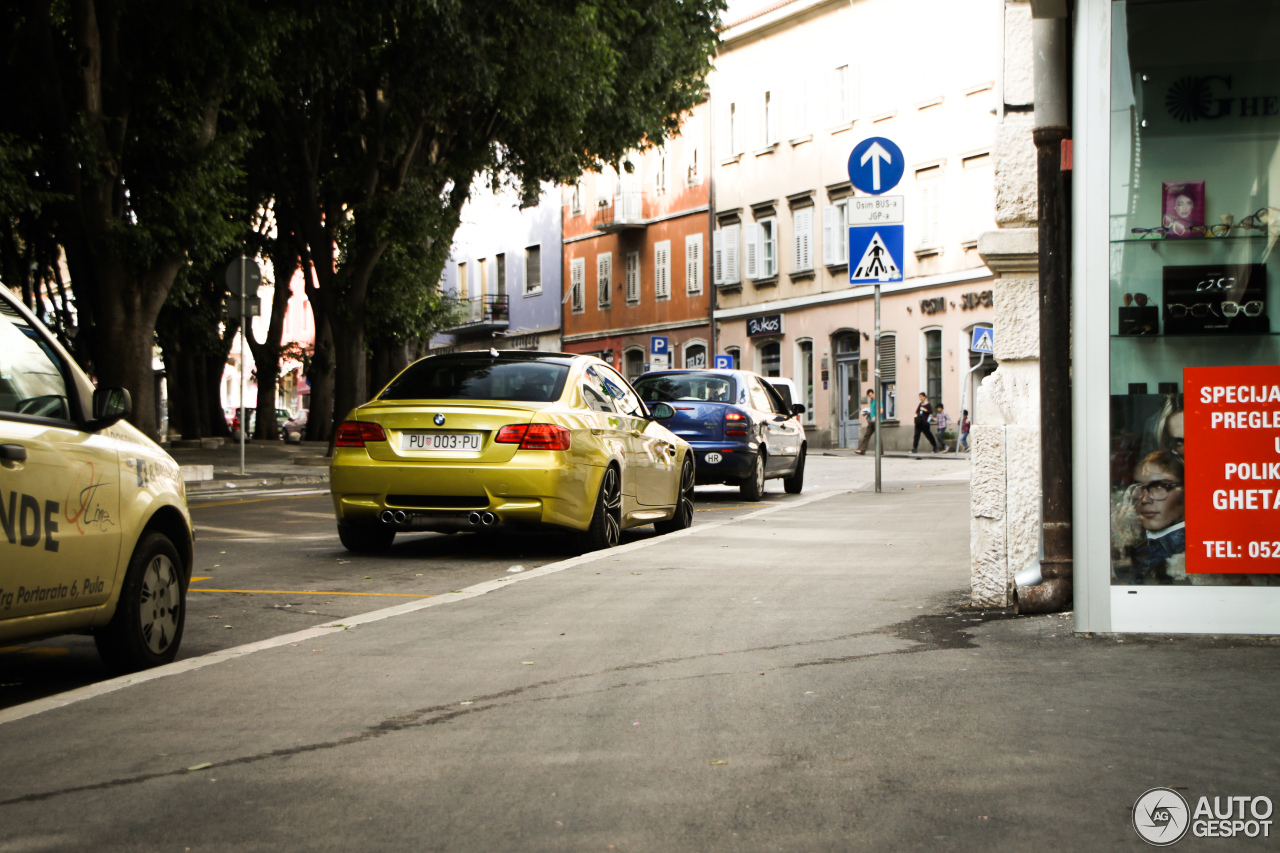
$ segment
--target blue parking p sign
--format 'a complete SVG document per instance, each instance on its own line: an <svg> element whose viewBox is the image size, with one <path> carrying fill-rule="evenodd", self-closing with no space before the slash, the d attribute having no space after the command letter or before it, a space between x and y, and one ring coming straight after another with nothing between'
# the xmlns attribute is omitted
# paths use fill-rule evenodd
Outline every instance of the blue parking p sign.
<svg viewBox="0 0 1280 853"><path fill-rule="evenodd" d="M651 340L650 355L665 355L669 354L669 338L665 336L651 336Z"/></svg>
<svg viewBox="0 0 1280 853"><path fill-rule="evenodd" d="M723 354L714 355L714 369L721 370L731 370L733 367L733 358L731 355Z"/></svg>

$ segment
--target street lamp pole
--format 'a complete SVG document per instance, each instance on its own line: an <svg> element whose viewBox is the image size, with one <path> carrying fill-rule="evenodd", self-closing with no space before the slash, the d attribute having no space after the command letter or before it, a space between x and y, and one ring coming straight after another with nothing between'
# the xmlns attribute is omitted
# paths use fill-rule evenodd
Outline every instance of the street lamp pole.
<svg viewBox="0 0 1280 853"><path fill-rule="evenodd" d="M243 254L240 259L240 386L240 474L245 476L245 435L247 424L245 404L246 383L245 368L246 280L246 258Z"/></svg>

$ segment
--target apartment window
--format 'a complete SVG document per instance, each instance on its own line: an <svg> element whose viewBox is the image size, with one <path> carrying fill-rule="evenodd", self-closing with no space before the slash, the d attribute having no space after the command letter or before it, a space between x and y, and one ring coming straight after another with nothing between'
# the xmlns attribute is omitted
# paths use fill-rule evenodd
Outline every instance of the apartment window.
<svg viewBox="0 0 1280 853"><path fill-rule="evenodd" d="M603 174L596 174L594 179L595 201L596 210L612 206L613 201L611 190L613 189L616 181L616 176L611 176Z"/></svg>
<svg viewBox="0 0 1280 853"><path fill-rule="evenodd" d="M501 297L505 296L507 292L506 285L506 261L504 253L500 253L495 256L495 294Z"/></svg>
<svg viewBox="0 0 1280 853"><path fill-rule="evenodd" d="M732 369L741 369L741 352L739 347L729 347L725 349L725 354L730 356Z"/></svg>
<svg viewBox="0 0 1280 853"><path fill-rule="evenodd" d="M655 287L655 299L670 299L670 239L655 244L655 267L654 271Z"/></svg>
<svg viewBox="0 0 1280 853"><path fill-rule="evenodd" d="M801 79L793 83L786 93L784 114L785 130L787 137L794 140L805 136L811 132L810 123L809 106L810 88L807 80Z"/></svg>
<svg viewBox="0 0 1280 853"><path fill-rule="evenodd" d="M746 126L746 118L741 104L737 102L730 102L725 105L722 115L722 126L720 134L722 156L729 157L740 155L743 151Z"/></svg>
<svg viewBox="0 0 1280 853"><path fill-rule="evenodd" d="M570 198L570 211L571 215L581 215L583 211L582 202L583 192L582 181L580 180L572 184Z"/></svg>
<svg viewBox="0 0 1280 853"><path fill-rule="evenodd" d="M762 146L771 146L779 142L779 123L778 102L773 91L767 90L763 94L761 105L760 127L759 131L762 138Z"/></svg>
<svg viewBox="0 0 1280 853"><path fill-rule="evenodd" d="M700 343L696 343L686 346L684 353L684 367L687 369L704 369L708 366L707 357L707 350L705 345Z"/></svg>
<svg viewBox="0 0 1280 853"><path fill-rule="evenodd" d="M570 276L570 287L571 309L573 313L582 313L585 309L584 291L585 287L585 259L581 258L571 259Z"/></svg>
<svg viewBox="0 0 1280 853"><path fill-rule="evenodd" d="M981 233L995 229L995 206L994 173L991 156L987 153L962 159L964 191L968 207L965 224L965 235L967 240L976 240Z"/></svg>
<svg viewBox="0 0 1280 853"><path fill-rule="evenodd" d="M660 196L667 192L668 178L668 155L667 150L664 146L657 151L657 169L655 179L655 194Z"/></svg>
<svg viewBox="0 0 1280 853"><path fill-rule="evenodd" d="M607 308L611 306L611 278L612 256L610 252L597 254L597 281L598 307Z"/></svg>
<svg viewBox="0 0 1280 853"><path fill-rule="evenodd" d="M809 271L813 269L812 249L813 207L805 207L793 212L793 218L793 271L798 272Z"/></svg>
<svg viewBox="0 0 1280 853"><path fill-rule="evenodd" d="M848 209L849 199L842 199L824 208L823 213L823 263L829 265L848 264Z"/></svg>
<svg viewBox="0 0 1280 853"><path fill-rule="evenodd" d="M812 341L803 341L798 344L799 390L801 401L807 407L802 416L804 422L808 424L814 424L814 369L813 346Z"/></svg>
<svg viewBox="0 0 1280 853"><path fill-rule="evenodd" d="M468 265L465 261L457 264L457 279L456 294L459 299L467 299L469 290Z"/></svg>
<svg viewBox="0 0 1280 853"><path fill-rule="evenodd" d="M489 278L491 270L491 265L488 259L482 258L477 261L478 271L478 279L477 296L482 297L489 293Z"/></svg>
<svg viewBox="0 0 1280 853"><path fill-rule="evenodd" d="M940 329L933 329L924 331L925 346L926 395L935 409L942 401L942 350L941 343L942 333Z"/></svg>
<svg viewBox="0 0 1280 853"><path fill-rule="evenodd" d="M881 404L884 420L896 420L896 334L881 334L880 339L877 365L881 378Z"/></svg>
<svg viewBox="0 0 1280 853"><path fill-rule="evenodd" d="M694 294L701 293L703 289L702 280L702 257L703 237L701 233L686 235L686 285L687 293Z"/></svg>
<svg viewBox="0 0 1280 853"><path fill-rule="evenodd" d="M855 114L855 99L856 81L852 66L844 63L828 72L827 91L827 125L832 127L846 125L853 121Z"/></svg>
<svg viewBox="0 0 1280 853"><path fill-rule="evenodd" d="M745 254L745 274L748 279L766 279L777 275L776 219L771 217L746 225Z"/></svg>
<svg viewBox="0 0 1280 853"><path fill-rule="evenodd" d="M526 247L525 266L525 295L534 295L542 292L541 272L540 245Z"/></svg>
<svg viewBox="0 0 1280 853"><path fill-rule="evenodd" d="M691 115L685 121L681 129L681 136L683 140L685 181L688 186L695 186L702 182L700 152L702 141L702 129L699 117Z"/></svg>
<svg viewBox="0 0 1280 853"><path fill-rule="evenodd" d="M713 279L715 284L720 285L737 283L740 279L738 263L740 226L735 224L723 227L713 232Z"/></svg>
<svg viewBox="0 0 1280 853"><path fill-rule="evenodd" d="M762 345L759 349L760 363L761 367L760 374L766 377L781 377L781 348L779 342L769 342Z"/></svg>
<svg viewBox="0 0 1280 853"><path fill-rule="evenodd" d="M631 304L639 303L640 298L640 288L641 268L640 254L637 250L627 253L625 263L626 295L627 302Z"/></svg>
<svg viewBox="0 0 1280 853"><path fill-rule="evenodd" d="M941 248L942 166L934 166L915 172L919 196L919 208L920 236L919 249L923 250Z"/></svg>

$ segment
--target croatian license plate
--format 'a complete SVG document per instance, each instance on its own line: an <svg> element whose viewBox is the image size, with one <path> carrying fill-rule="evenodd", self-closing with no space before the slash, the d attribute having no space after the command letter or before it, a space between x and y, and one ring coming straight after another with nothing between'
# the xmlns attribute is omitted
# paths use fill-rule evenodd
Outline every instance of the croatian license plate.
<svg viewBox="0 0 1280 853"><path fill-rule="evenodd" d="M401 439L401 449L405 451L480 451L482 433L428 432L421 433L403 433Z"/></svg>

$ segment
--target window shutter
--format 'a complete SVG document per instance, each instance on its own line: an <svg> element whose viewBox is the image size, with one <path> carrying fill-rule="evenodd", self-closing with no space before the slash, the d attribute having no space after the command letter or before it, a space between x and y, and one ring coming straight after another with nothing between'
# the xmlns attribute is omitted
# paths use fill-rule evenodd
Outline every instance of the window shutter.
<svg viewBox="0 0 1280 853"><path fill-rule="evenodd" d="M669 298L670 294L670 241L666 240L655 244L655 297L660 299Z"/></svg>
<svg viewBox="0 0 1280 853"><path fill-rule="evenodd" d="M896 382L896 335L888 334L882 334L880 339L878 367L882 383Z"/></svg>
<svg viewBox="0 0 1280 853"><path fill-rule="evenodd" d="M525 282L525 293L531 293L541 292L540 246L533 246L526 249Z"/></svg>
<svg viewBox="0 0 1280 853"><path fill-rule="evenodd" d="M827 205L823 210L823 230L822 234L823 248L823 263L827 265L836 263L835 208Z"/></svg>
<svg viewBox="0 0 1280 853"><path fill-rule="evenodd" d="M600 253L597 257L597 271L598 303L599 307L608 307L611 303L611 253Z"/></svg>
<svg viewBox="0 0 1280 853"><path fill-rule="evenodd" d="M741 103L735 103L730 105L730 109L732 113L731 123L732 125L732 154L739 154L743 152L744 148L744 141L746 126L746 117Z"/></svg>
<svg viewBox="0 0 1280 853"><path fill-rule="evenodd" d="M770 145L779 142L779 125L780 113L782 106L776 89L766 93L767 118L765 130L766 137L765 144Z"/></svg>
<svg viewBox="0 0 1280 853"><path fill-rule="evenodd" d="M724 229L712 231L713 239L713 283L717 285L725 284L724 256Z"/></svg>
<svg viewBox="0 0 1280 853"><path fill-rule="evenodd" d="M628 302L638 302L640 295L640 257L639 252L629 252L626 257L626 290Z"/></svg>
<svg viewBox="0 0 1280 853"><path fill-rule="evenodd" d="M746 223L743 227L745 231L744 239L745 247L745 253L744 276L749 279L755 279L757 276L759 228L757 223Z"/></svg>
<svg viewBox="0 0 1280 853"><path fill-rule="evenodd" d="M794 245L793 270L798 271L812 270L812 233L813 207L807 207L796 211L793 217Z"/></svg>
<svg viewBox="0 0 1280 853"><path fill-rule="evenodd" d="M731 134L732 130L731 113L731 104L726 101L717 112L717 123L715 129L715 138L716 156L720 159L725 159L733 155Z"/></svg>
<svg viewBox="0 0 1280 853"><path fill-rule="evenodd" d="M741 226L737 224L723 228L724 254L724 284L737 284L741 279L739 260Z"/></svg>
<svg viewBox="0 0 1280 853"><path fill-rule="evenodd" d="M845 67L844 80L845 101L844 106L844 122L852 122L858 115L857 105L858 83L859 83L856 72L856 67L852 62Z"/></svg>
<svg viewBox="0 0 1280 853"><path fill-rule="evenodd" d="M584 298L583 294L585 275L585 259L579 258L571 261L571 286L570 290L571 302L571 307L574 312L580 312L584 310Z"/></svg>
<svg viewBox="0 0 1280 853"><path fill-rule="evenodd" d="M702 267L701 254L703 239L702 234L686 235L686 288L688 293L702 293Z"/></svg>

